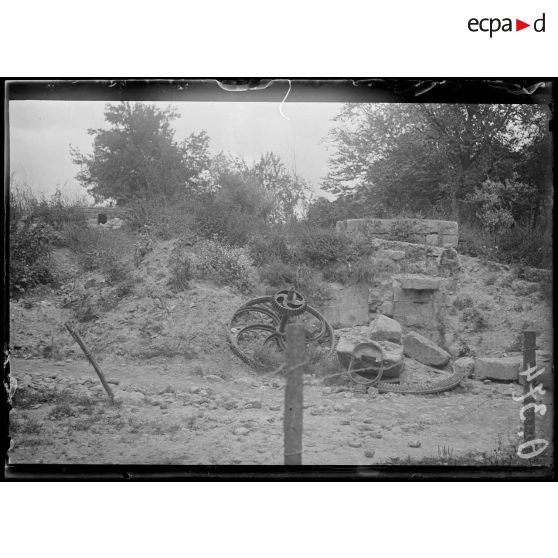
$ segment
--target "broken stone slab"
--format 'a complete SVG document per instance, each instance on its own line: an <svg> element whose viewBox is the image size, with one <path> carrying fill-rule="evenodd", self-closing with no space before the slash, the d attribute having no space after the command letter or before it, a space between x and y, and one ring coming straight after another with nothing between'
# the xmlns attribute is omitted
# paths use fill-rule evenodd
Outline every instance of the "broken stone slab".
<svg viewBox="0 0 558 558"><path fill-rule="evenodd" d="M415 332L410 332L403 338L403 347L405 355L427 365L441 367L445 366L449 362L450 358L449 353L437 345L429 339Z"/></svg>
<svg viewBox="0 0 558 558"><path fill-rule="evenodd" d="M344 368L348 368L351 360L351 356L356 345L370 341L370 334L369 327L360 327L341 329L336 332L339 336L339 340L336 347L337 356L340 363ZM376 341L381 347L384 353L384 372L383 377L388 378L398 378L403 371L404 365L403 346L387 341ZM355 369L365 365L357 361L354 365Z"/></svg>
<svg viewBox="0 0 558 558"><path fill-rule="evenodd" d="M519 375L522 365L522 356L513 356L511 357L481 357L476 359L474 367L475 375L478 379L484 379L519 382Z"/></svg>
<svg viewBox="0 0 558 558"><path fill-rule="evenodd" d="M394 282L393 286L396 288L398 287L407 290L438 290L440 287L440 278L432 277L426 275L414 274L401 274L393 276Z"/></svg>
<svg viewBox="0 0 558 558"><path fill-rule="evenodd" d="M370 334L369 332L370 339L380 341L389 341L397 344L401 344L402 328L399 322L379 313L376 318L370 323Z"/></svg>

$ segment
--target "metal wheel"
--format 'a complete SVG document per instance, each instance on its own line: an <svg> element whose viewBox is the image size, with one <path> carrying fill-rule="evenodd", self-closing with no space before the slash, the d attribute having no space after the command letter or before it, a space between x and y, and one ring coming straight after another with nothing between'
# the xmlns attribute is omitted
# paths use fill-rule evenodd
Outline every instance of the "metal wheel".
<svg viewBox="0 0 558 558"><path fill-rule="evenodd" d="M276 293L272 298L272 304L274 309L282 316L296 316L301 314L307 309L307 303L303 295L293 289L288 290L283 290Z"/></svg>
<svg viewBox="0 0 558 558"><path fill-rule="evenodd" d="M335 341L332 327L320 312L307 305L303 295L291 289L290 291L280 291L271 297L260 297L247 302L236 311L230 321L228 334L231 348L236 355L249 365L256 368L265 368L268 363L281 364L284 359L283 353L286 347L286 326L293 321L304 324L306 331L306 343L313 346L313 353L327 351L328 356L332 354L335 346Z"/></svg>

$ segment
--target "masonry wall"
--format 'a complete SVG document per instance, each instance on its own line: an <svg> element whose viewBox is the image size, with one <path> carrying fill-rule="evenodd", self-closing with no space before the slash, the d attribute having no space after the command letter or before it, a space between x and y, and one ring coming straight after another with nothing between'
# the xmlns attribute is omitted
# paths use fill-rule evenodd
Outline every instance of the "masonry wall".
<svg viewBox="0 0 558 558"><path fill-rule="evenodd" d="M343 232L351 236L366 239L379 238L389 240L395 240L441 247L449 245L457 248L458 238L458 222L423 219L381 219L367 218L365 219L351 219L337 222L336 227L337 232Z"/></svg>

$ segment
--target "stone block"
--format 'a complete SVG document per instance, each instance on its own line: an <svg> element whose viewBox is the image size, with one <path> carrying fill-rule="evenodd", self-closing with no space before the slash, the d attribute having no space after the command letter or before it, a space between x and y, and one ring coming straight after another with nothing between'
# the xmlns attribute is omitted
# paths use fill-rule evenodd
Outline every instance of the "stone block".
<svg viewBox="0 0 558 558"><path fill-rule="evenodd" d="M519 374L522 364L522 356L513 356L511 357L502 357L498 358L492 357L482 357L476 359L474 368L475 376L479 379L487 379L505 381L510 381L519 382Z"/></svg>
<svg viewBox="0 0 558 558"><path fill-rule="evenodd" d="M359 284L332 290L330 300L324 304L320 310L328 321L335 327L350 327L369 323L368 299L369 295L369 290L367 285L363 284Z"/></svg>
<svg viewBox="0 0 558 558"><path fill-rule="evenodd" d="M458 223L454 221L438 221L439 225L439 229L438 230L440 234L445 235L453 235L458 236Z"/></svg>
<svg viewBox="0 0 558 558"><path fill-rule="evenodd" d="M428 245L437 246L439 243L439 236L436 232L436 234L428 234L426 237L426 244Z"/></svg>
<svg viewBox="0 0 558 558"><path fill-rule="evenodd" d="M370 339L378 341L388 341L399 344L401 343L402 329L401 325L395 320L385 316L385 315L380 314L370 323Z"/></svg>
<svg viewBox="0 0 558 558"><path fill-rule="evenodd" d="M415 332L410 332L403 338L403 346L405 355L427 365L436 366L440 367L444 366L449 362L450 356L446 351L427 338Z"/></svg>
<svg viewBox="0 0 558 558"><path fill-rule="evenodd" d="M380 308L380 312L384 315L389 317L393 317L394 309L394 303L391 301L385 301L381 304Z"/></svg>
<svg viewBox="0 0 558 558"><path fill-rule="evenodd" d="M395 302L394 305L393 318L398 321L403 325L410 327L429 328L433 328L435 324L435 317L431 304L421 304L413 302Z"/></svg>
<svg viewBox="0 0 558 558"><path fill-rule="evenodd" d="M441 246L449 245L453 247L457 247L458 243L458 236L456 235L441 235L442 239Z"/></svg>

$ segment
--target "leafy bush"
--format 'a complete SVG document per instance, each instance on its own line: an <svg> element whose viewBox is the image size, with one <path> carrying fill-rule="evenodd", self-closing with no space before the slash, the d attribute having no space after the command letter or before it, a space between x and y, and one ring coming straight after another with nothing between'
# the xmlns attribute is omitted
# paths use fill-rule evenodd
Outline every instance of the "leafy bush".
<svg viewBox="0 0 558 558"><path fill-rule="evenodd" d="M296 277L296 268L279 260L274 261L262 266L259 271L261 281L273 286L278 287L284 286L286 284L294 284Z"/></svg>
<svg viewBox="0 0 558 558"><path fill-rule="evenodd" d="M77 204L64 197L60 189L57 189L53 195L48 199L35 200L31 208L28 219L35 220L39 220L47 224L57 231L62 230L63 226L70 223L80 226L85 226L87 222L86 216Z"/></svg>
<svg viewBox="0 0 558 558"><path fill-rule="evenodd" d="M242 292L250 292L256 284L256 271L250 258L243 249L231 247L212 240L204 240L197 245L191 257L195 275L201 278L211 279L220 284L233 286Z"/></svg>
<svg viewBox="0 0 558 558"><path fill-rule="evenodd" d="M480 228L465 223L460 225L458 249L460 253L474 257L480 257L507 264L518 264L547 269L552 269L553 253L552 225L542 224L535 227L519 224L506 228L497 229L493 232L489 232Z"/></svg>
<svg viewBox="0 0 558 558"><path fill-rule="evenodd" d="M205 238L215 240L235 246L244 246L256 229L254 218L237 207L231 206L227 204L215 201L209 202L197 205L195 209L193 226L196 233Z"/></svg>
<svg viewBox="0 0 558 558"><path fill-rule="evenodd" d="M462 297L460 296L456 297L453 302L453 305L456 309L461 310L468 308L472 308L474 306L474 302L472 298L468 295Z"/></svg>
<svg viewBox="0 0 558 558"><path fill-rule="evenodd" d="M464 321L471 323L473 331L482 331L488 328L489 324L485 316L479 309L475 308L467 307L463 312L462 316Z"/></svg>
<svg viewBox="0 0 558 558"><path fill-rule="evenodd" d="M348 284L351 279L351 267L347 263L341 262L336 262L329 265L323 269L322 274L324 280L331 282L338 282L344 285Z"/></svg>
<svg viewBox="0 0 558 558"><path fill-rule="evenodd" d="M245 245L248 240L257 231L264 227L273 208L273 200L270 194L258 183L254 177L246 176L239 172L231 172L222 174L220 188L215 194L198 197L194 207L194 227L197 234L206 238L218 240L229 245L238 246Z"/></svg>
<svg viewBox="0 0 558 558"><path fill-rule="evenodd" d="M191 199L179 199L173 203L166 203L162 200L137 200L127 205L126 222L131 229L137 231L142 231L146 233L162 240L167 240L178 237L184 237L191 233L192 215Z"/></svg>
<svg viewBox="0 0 558 558"><path fill-rule="evenodd" d="M110 283L115 283L129 279L131 274L131 261L134 257L135 246L133 240L124 230L106 230L98 228L82 227L72 224L63 226L62 234L64 244L72 249L79 256L81 264L86 271L101 271Z"/></svg>
<svg viewBox="0 0 558 558"><path fill-rule="evenodd" d="M15 222L10 222L10 261L9 278L11 294L21 294L40 284L47 284L53 282L53 276L51 272L51 257L53 230L47 223L41 221L33 222L27 221L19 224Z"/></svg>
<svg viewBox="0 0 558 558"><path fill-rule="evenodd" d="M279 229L272 229L250 237L248 244L248 250L256 266L261 266L266 263L279 261L287 263L292 259L292 255L286 240L285 233Z"/></svg>
<svg viewBox="0 0 558 558"><path fill-rule="evenodd" d="M169 259L169 267L170 275L169 284L173 291L181 291L189 288L189 281L194 277L194 266L190 255L184 252L184 248L180 245L176 245L172 252Z"/></svg>
<svg viewBox="0 0 558 558"><path fill-rule="evenodd" d="M333 262L346 260L350 250L350 242L347 237L332 230L305 225L298 228L296 239L296 250L297 258L301 263L322 268Z"/></svg>

